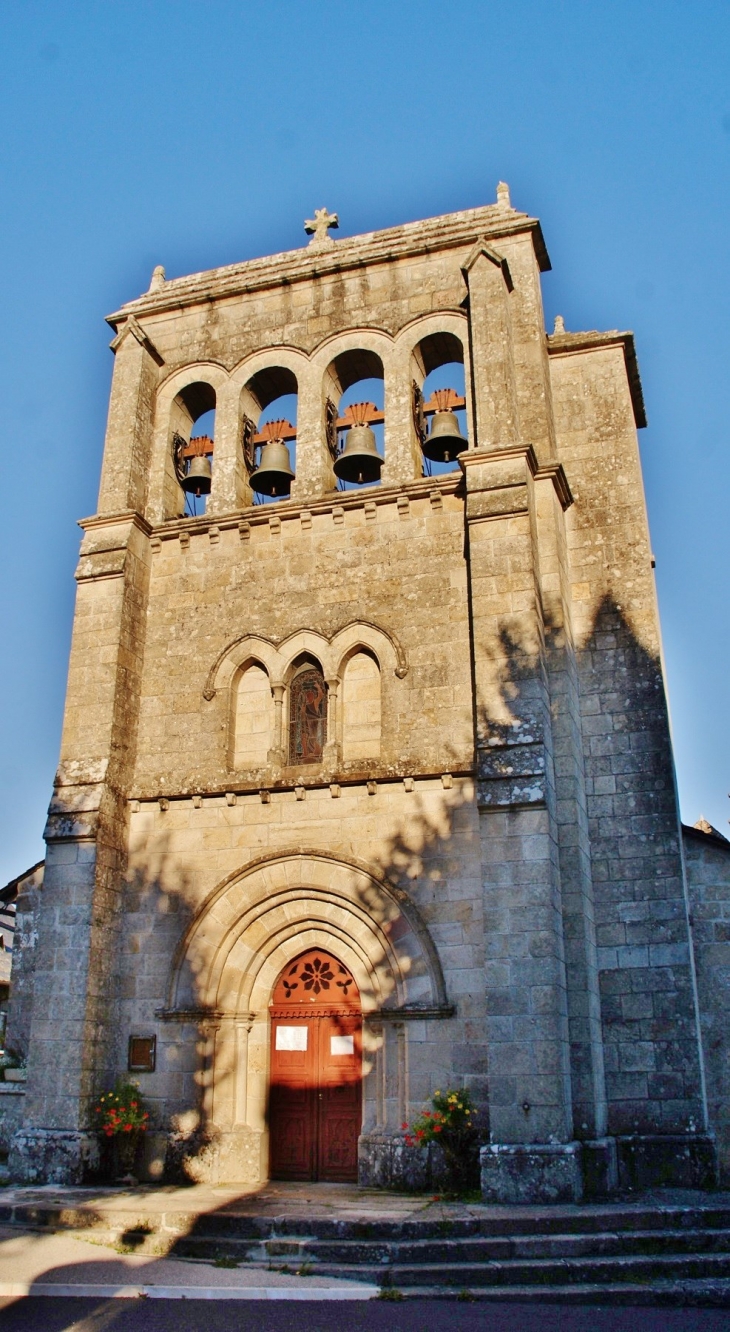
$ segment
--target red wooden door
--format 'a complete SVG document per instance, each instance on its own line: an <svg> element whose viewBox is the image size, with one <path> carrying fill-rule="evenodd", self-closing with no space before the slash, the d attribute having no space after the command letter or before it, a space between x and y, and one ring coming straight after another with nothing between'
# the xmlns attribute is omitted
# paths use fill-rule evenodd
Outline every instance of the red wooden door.
<svg viewBox="0 0 730 1332"><path fill-rule="evenodd" d="M321 950L311 950L286 967L275 987L271 1010L271 1069L269 1105L272 1179L352 1181L357 1179L357 1144L361 1123L362 1075L362 1020L358 989L349 971L335 958Z"/></svg>

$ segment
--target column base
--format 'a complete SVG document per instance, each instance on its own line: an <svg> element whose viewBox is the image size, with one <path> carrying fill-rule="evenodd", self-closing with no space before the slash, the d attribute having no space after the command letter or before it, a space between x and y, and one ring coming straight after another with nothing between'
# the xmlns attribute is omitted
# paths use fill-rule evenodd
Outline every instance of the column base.
<svg viewBox="0 0 730 1332"><path fill-rule="evenodd" d="M47 1129L20 1129L13 1135L8 1162L11 1179L22 1184L45 1184L74 1185L82 1183L89 1174L99 1168L99 1146L96 1134L82 1131Z"/></svg>
<svg viewBox="0 0 730 1332"><path fill-rule="evenodd" d="M617 1136L618 1174L618 1185L620 1189L636 1190L661 1187L709 1189L719 1186L719 1170L716 1144L712 1135L666 1135L653 1134Z"/></svg>
<svg viewBox="0 0 730 1332"><path fill-rule="evenodd" d="M583 1197L582 1146L578 1141L565 1144L490 1144L481 1149L480 1156L482 1197L485 1202L511 1205L577 1202Z"/></svg>
<svg viewBox="0 0 730 1332"><path fill-rule="evenodd" d="M604 1198L616 1192L618 1185L618 1163L616 1139L611 1136L599 1139L581 1142L584 1199L588 1200Z"/></svg>
<svg viewBox="0 0 730 1332"><path fill-rule="evenodd" d="M358 1182L360 1187L381 1188L399 1188L417 1192L426 1189L431 1181L431 1150L407 1145L404 1135L369 1133L360 1135L358 1147Z"/></svg>

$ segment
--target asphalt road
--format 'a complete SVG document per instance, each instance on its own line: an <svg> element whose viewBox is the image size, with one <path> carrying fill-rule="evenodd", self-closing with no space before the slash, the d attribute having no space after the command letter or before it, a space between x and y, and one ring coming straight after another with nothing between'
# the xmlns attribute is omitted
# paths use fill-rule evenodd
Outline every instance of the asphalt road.
<svg viewBox="0 0 730 1332"><path fill-rule="evenodd" d="M491 1304L436 1300L395 1302L241 1301L114 1299L59 1298L0 1299L0 1329L4 1332L430 1332L438 1328L450 1332L726 1332L730 1326L730 1311L720 1309Z"/></svg>

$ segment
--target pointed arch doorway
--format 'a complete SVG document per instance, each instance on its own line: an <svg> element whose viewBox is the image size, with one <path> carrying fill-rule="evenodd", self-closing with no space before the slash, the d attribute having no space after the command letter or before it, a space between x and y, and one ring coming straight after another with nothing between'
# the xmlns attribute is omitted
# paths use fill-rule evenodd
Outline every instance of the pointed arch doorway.
<svg viewBox="0 0 730 1332"><path fill-rule="evenodd" d="M285 1180L357 1181L357 1148L362 1116L362 1014L359 990L350 971L329 952L312 948L285 966L274 988L271 1006L270 1103L270 1178Z"/></svg>

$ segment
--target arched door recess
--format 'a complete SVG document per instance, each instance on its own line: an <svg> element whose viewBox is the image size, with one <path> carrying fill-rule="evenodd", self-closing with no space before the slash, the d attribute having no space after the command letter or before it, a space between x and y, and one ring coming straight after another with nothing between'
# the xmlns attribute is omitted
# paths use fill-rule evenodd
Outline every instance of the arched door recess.
<svg viewBox="0 0 730 1332"><path fill-rule="evenodd" d="M320 949L311 949L286 965L274 988L271 1009L271 1048L269 1097L271 1177L275 1179L357 1181L357 1148L362 1116L362 1014L359 990L350 971L331 954Z"/></svg>

